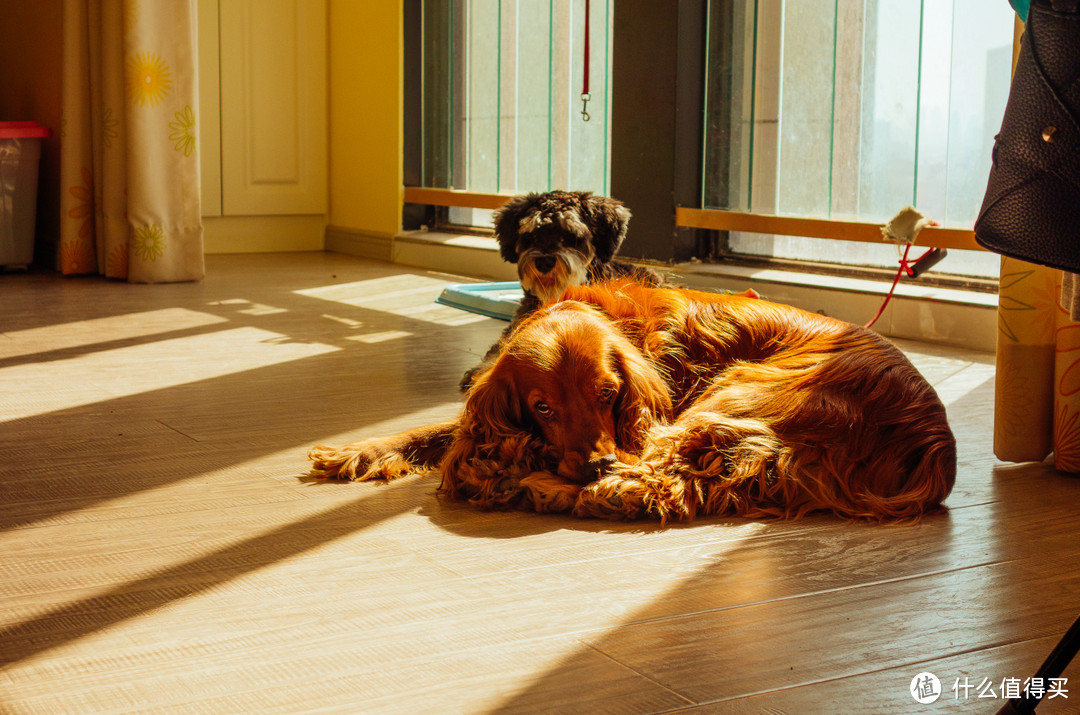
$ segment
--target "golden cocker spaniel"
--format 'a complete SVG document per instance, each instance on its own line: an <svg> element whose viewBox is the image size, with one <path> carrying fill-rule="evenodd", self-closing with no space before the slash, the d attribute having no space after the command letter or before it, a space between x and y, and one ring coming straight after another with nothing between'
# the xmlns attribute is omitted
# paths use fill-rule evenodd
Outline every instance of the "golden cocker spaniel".
<svg viewBox="0 0 1080 715"><path fill-rule="evenodd" d="M443 494L487 508L517 508L616 519L647 517L689 519L697 515L796 516L827 510L846 518L908 521L940 506L954 485L957 447L936 392L897 348L866 328L756 298L650 287L624 281L576 287L522 321L471 387L459 419L339 448L317 447L311 451L314 476L362 480L393 477L420 468L441 465Z"/></svg>

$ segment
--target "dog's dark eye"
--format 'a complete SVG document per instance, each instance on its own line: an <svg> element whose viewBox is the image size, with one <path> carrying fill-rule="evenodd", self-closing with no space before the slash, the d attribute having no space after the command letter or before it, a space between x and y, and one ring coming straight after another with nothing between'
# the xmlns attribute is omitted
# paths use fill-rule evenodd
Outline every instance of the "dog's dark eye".
<svg viewBox="0 0 1080 715"><path fill-rule="evenodd" d="M538 414L545 418L549 418L553 416L554 412L546 402L539 401L534 404L534 408Z"/></svg>
<svg viewBox="0 0 1080 715"><path fill-rule="evenodd" d="M608 403L612 401L615 397L617 393L617 389L610 387L605 387L600 390L600 401L603 403Z"/></svg>

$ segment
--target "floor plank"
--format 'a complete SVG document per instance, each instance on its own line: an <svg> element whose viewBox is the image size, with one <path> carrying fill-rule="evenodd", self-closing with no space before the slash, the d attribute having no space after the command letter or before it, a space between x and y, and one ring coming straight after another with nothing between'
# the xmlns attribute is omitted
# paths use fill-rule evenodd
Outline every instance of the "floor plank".
<svg viewBox="0 0 1080 715"><path fill-rule="evenodd" d="M954 680L1029 676L1080 609L1080 541L1074 537L1080 482L1042 464L1002 465L992 457L993 357L979 352L898 342L940 393L959 441L959 477L946 511L907 527L854 524L819 515L792 522L716 518L662 528L654 523L616 524L547 515L481 512L437 497L435 476L416 475L385 485L306 481L306 450L315 443L340 443L445 419L461 408L456 382L480 357L506 324L432 306L443 285L467 280L329 253L208 257L208 277L200 283L148 287L36 273L0 276L5 310L0 311L0 713L48 712L706 713L994 711L1002 700L954 698ZM912 676L934 671L946 687L940 703L920 709L907 691ZM1068 713L1079 691L1039 708Z"/></svg>

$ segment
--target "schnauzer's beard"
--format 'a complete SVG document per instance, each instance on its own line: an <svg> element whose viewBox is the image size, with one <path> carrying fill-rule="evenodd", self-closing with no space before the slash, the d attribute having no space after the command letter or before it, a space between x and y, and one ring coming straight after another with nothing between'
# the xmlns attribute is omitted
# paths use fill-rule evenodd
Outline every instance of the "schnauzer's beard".
<svg viewBox="0 0 1080 715"><path fill-rule="evenodd" d="M518 257L518 271L524 290L534 295L544 304L558 299L567 288L586 283L589 258L577 251L569 249L563 249L553 255L557 259L555 265L548 273L540 273L535 266L535 261L542 257L552 255L537 251L527 251Z"/></svg>

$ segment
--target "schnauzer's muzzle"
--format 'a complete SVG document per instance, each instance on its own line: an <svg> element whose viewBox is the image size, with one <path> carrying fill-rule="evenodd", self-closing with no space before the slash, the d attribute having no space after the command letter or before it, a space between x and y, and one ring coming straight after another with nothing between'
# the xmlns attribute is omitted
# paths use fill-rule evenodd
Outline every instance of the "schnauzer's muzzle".
<svg viewBox="0 0 1080 715"><path fill-rule="evenodd" d="M542 256L535 259L533 262L537 272L546 274L550 272L555 266L557 262L557 258L554 256Z"/></svg>
<svg viewBox="0 0 1080 715"><path fill-rule="evenodd" d="M564 248L555 253L544 253L535 250L524 253L519 257L518 264L519 274L523 287L543 302L555 301L568 287L585 283L587 279L588 257L578 251Z"/></svg>

